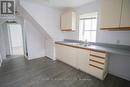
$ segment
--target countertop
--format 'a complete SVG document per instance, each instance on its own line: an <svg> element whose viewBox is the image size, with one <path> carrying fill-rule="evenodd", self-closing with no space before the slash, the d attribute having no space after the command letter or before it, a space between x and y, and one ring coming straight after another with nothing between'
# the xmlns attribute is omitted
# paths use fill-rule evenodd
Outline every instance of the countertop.
<svg viewBox="0 0 130 87"><path fill-rule="evenodd" d="M102 45L104 46L99 45L101 46L97 45L94 45L94 44L86 46L80 45L79 46L79 42L74 42L70 41L72 42L67 41L69 42L65 41L58 41L54 43L59 44L73 47L82 48L83 49L94 50L107 53L111 54L115 54L122 55L130 56L130 50L121 48L106 46Z"/></svg>

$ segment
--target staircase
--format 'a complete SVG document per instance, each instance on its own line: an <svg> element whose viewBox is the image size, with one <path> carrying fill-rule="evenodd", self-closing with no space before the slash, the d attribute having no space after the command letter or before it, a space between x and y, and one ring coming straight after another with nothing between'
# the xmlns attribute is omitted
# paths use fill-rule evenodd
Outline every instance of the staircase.
<svg viewBox="0 0 130 87"><path fill-rule="evenodd" d="M23 20L27 20L33 25L34 25L37 30L41 33L42 33L43 37L45 40L45 56L46 56L54 60L56 59L55 56L55 50L54 43L55 41L59 41L63 40L64 37L63 36L62 32L60 30L60 12L59 10L48 7L41 4L36 3L28 1L21 1L17 9L18 9L18 12L20 12L20 16L21 16L25 19Z"/></svg>

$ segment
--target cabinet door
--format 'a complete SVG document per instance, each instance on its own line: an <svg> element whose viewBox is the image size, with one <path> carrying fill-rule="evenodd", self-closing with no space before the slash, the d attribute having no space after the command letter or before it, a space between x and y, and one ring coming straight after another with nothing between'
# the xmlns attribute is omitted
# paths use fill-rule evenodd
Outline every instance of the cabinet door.
<svg viewBox="0 0 130 87"><path fill-rule="evenodd" d="M121 19L121 23L120 27L129 27L130 30L130 0L123 0L122 11Z"/></svg>
<svg viewBox="0 0 130 87"><path fill-rule="evenodd" d="M89 73L88 71L89 74L94 76L102 80L103 80L105 76L104 75L104 70L99 69L92 65L89 65Z"/></svg>
<svg viewBox="0 0 130 87"><path fill-rule="evenodd" d="M66 46L66 52L65 50L66 54L66 58L65 56L66 63L76 68L77 64L76 66L77 60L77 53L76 55L77 48L73 48L73 47Z"/></svg>
<svg viewBox="0 0 130 87"><path fill-rule="evenodd" d="M61 45L56 44L56 58L61 61L74 67L76 67L77 58L76 60L77 57L76 55L76 51L77 49L72 47Z"/></svg>
<svg viewBox="0 0 130 87"><path fill-rule="evenodd" d="M66 12L68 13L64 13L61 17L61 29L64 30L71 30L72 28L72 12Z"/></svg>
<svg viewBox="0 0 130 87"><path fill-rule="evenodd" d="M64 48L60 47L62 46L57 44L55 45L56 55L56 59L58 59L62 61L63 55L62 49Z"/></svg>
<svg viewBox="0 0 130 87"><path fill-rule="evenodd" d="M89 50L78 49L77 52L78 56L77 60L78 58L77 63L78 70L79 69L83 71L88 73L89 62L89 58L90 52Z"/></svg>
<svg viewBox="0 0 130 87"><path fill-rule="evenodd" d="M77 17L78 17L76 13L74 12L72 12L72 30L76 30L77 24Z"/></svg>
<svg viewBox="0 0 130 87"><path fill-rule="evenodd" d="M56 47L56 58L61 61L66 62L65 58L66 56L66 47L65 46L56 44L55 47L56 45L55 49Z"/></svg>
<svg viewBox="0 0 130 87"><path fill-rule="evenodd" d="M100 25L101 29L104 28L119 28L120 22L121 8L122 0L101 0L102 5L101 6L101 24Z"/></svg>

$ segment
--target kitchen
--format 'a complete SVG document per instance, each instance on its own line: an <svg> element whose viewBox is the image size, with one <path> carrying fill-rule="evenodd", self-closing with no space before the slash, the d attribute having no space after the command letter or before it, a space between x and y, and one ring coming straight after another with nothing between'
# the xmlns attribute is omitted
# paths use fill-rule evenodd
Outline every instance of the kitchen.
<svg viewBox="0 0 130 87"><path fill-rule="evenodd" d="M52 70L46 69L44 74L39 71L40 75L45 75L45 77L49 77L53 80L45 81L40 80L37 87L40 87L42 82L46 84L46 86L52 87L56 87L60 84L61 87L63 87L70 83L65 80L69 80L71 85L67 86L70 87L101 87L130 87L130 67L129 69L130 63L130 38L129 40L130 34L130 0L86 0L89 2L75 0L77 1L72 1L73 2L64 0L63 3L58 0L47 2L49 1L44 1L45 8L42 1L38 2L34 0L29 1L21 2L21 7L23 7L18 10L25 21L23 23L23 28L27 33L26 38L27 36L27 42L28 60L30 61L30 65L37 62L32 62L40 60L39 63L42 64L40 59L43 57L43 62L47 63L49 67L53 66ZM83 74L86 80L82 85L82 80L78 77L78 81L72 78L75 72L81 72L77 74L76 73L77 77L81 73ZM72 74L69 79L64 79L65 74L67 75ZM36 79L32 79L33 83L28 86L37 85L34 83ZM30 29L34 28L35 32L38 30L36 38L35 33ZM57 78L61 76L62 78L57 79L53 79L53 75L55 78L55 74ZM45 79L42 76L37 79ZM56 74L56 72L61 72L60 74ZM1 59L2 66L4 64ZM72 71L76 71L69 73L68 71ZM64 82L67 84L62 84L62 81ZM39 66L43 67L44 64ZM53 10L57 8L59 10ZM41 11L41 14L37 13ZM30 82L23 85L29 84ZM77 85L74 84L77 82ZM32 66L28 66L32 68ZM36 67L38 66L33 66ZM60 83L61 80L61 85ZM45 82L50 82L48 83Z"/></svg>

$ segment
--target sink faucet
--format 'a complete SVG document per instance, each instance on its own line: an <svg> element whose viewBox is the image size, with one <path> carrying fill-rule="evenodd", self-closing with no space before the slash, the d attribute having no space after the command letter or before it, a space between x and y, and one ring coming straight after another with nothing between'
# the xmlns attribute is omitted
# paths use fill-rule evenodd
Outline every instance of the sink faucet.
<svg viewBox="0 0 130 87"><path fill-rule="evenodd" d="M84 44L87 44L89 42L86 40L85 39Z"/></svg>
<svg viewBox="0 0 130 87"><path fill-rule="evenodd" d="M89 46L90 44L86 39L84 42L84 46Z"/></svg>

